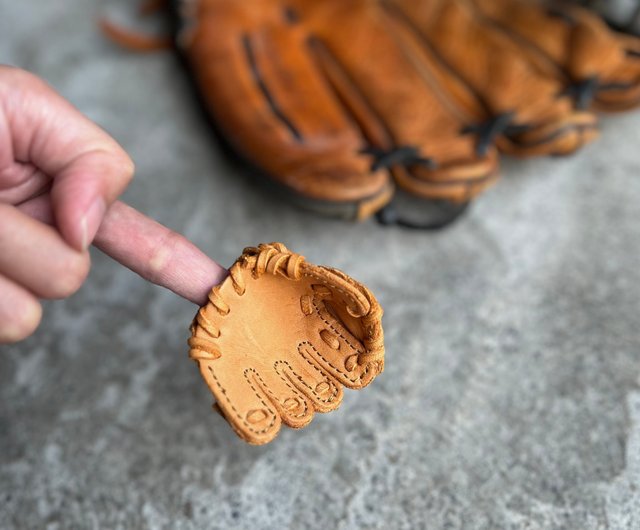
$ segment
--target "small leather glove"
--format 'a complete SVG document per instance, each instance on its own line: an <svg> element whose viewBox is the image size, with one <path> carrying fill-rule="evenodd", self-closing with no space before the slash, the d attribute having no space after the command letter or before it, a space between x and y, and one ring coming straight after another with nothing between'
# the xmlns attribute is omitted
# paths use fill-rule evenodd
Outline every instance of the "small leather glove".
<svg viewBox="0 0 640 530"><path fill-rule="evenodd" d="M276 437L282 423L294 428L302 428L310 422L315 412L330 412L340 406L344 388L360 389L366 386L384 369L383 331L381 325L382 309L368 289L338 270L310 264L278 242L246 249L230 269L228 277L211 291L208 304L200 309L191 328L190 355L199 365L200 371L216 399L218 409L240 437L252 444L264 444Z"/></svg>

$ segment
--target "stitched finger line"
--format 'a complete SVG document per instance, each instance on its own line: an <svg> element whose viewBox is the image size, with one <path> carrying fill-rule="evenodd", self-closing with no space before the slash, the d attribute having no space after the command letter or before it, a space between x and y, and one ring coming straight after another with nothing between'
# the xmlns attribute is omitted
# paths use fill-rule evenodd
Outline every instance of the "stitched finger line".
<svg viewBox="0 0 640 530"><path fill-rule="evenodd" d="M221 395L235 414L237 419L251 432L258 435L264 434L270 430L275 424L277 420L276 415L272 413L272 420L266 427L260 430L255 429L238 410L228 396L226 391L215 374L211 366L206 366L220 392L220 395L216 394L214 395L219 399ZM261 403L267 411L272 412L269 407L251 381L248 382Z"/></svg>
<svg viewBox="0 0 640 530"><path fill-rule="evenodd" d="M309 414L309 408L306 398L300 394L299 390L287 381L283 381L296 397L296 403L303 405L301 413L296 414L292 414L290 409L287 405L288 398L283 401L277 396L265 382L258 372L255 369L249 368L244 371L245 377L251 385L251 380L249 373L258 381L258 385L262 391L266 393L280 414L294 419L307 417Z"/></svg>
<svg viewBox="0 0 640 530"><path fill-rule="evenodd" d="M338 373L347 381L355 385L365 377L373 366L371 362L360 375L361 376L349 377L348 373L337 367L329 360L325 357L309 342L306 341L299 344L298 349L299 353L305 358L309 357L310 362L314 362L315 356L319 357L321 359L331 368ZM323 368L320 364L318 368L322 369ZM312 350L310 351L306 350L305 348ZM319 361L315 360L316 364Z"/></svg>
<svg viewBox="0 0 640 530"><path fill-rule="evenodd" d="M292 367L288 361L281 360L274 363L274 367L281 377L285 377L291 381L302 393L310 393L311 397L322 403L330 404L335 401L340 392L337 382L333 381L331 377L325 374L315 365L305 357L304 359L314 371L318 373L324 381L317 384L315 388L308 384L306 380L297 373ZM284 365L288 368L288 372L283 369L279 369L279 365ZM328 394L324 391L327 387L333 390Z"/></svg>

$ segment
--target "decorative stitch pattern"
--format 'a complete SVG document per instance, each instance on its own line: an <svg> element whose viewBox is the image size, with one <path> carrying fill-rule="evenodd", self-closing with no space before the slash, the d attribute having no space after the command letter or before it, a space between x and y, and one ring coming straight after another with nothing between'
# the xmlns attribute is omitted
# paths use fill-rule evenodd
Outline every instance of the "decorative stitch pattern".
<svg viewBox="0 0 640 530"><path fill-rule="evenodd" d="M302 348L306 346L310 347L315 354L320 358L329 366L338 373L346 380L350 382L355 385L358 381L362 381L368 373L373 365L373 363L369 363L365 369L360 376L354 377L349 377L347 373L335 366L325 357L310 343L310 342L306 341L301 343L298 347L298 349L301 355L306 358L305 353ZM307 352L307 355L311 355L311 354Z"/></svg>
<svg viewBox="0 0 640 530"><path fill-rule="evenodd" d="M317 392L316 389L311 387L292 367L288 361L280 360L273 365L277 369L277 364L284 364L288 367L290 371L300 383L320 401L325 403L329 403L335 399L339 392L338 387L325 376L325 380L333 389L331 395L326 398L322 398ZM321 374L324 375L319 368L306 358L303 355L303 359L310 365L312 369ZM285 376L289 377L287 373Z"/></svg>
<svg viewBox="0 0 640 530"><path fill-rule="evenodd" d="M223 388L211 367L207 365L207 368L222 394L231 408L235 413L237 417L248 429L256 434L264 434L270 430L276 422L276 416L274 413L270 423L263 430L257 430L252 427L240 413L234 405ZM261 402L267 410L272 411L266 404L251 382L249 382L251 387Z"/></svg>
<svg viewBox="0 0 640 530"><path fill-rule="evenodd" d="M255 369L250 368L245 370L244 374L246 379L249 381L248 372L252 372L254 376L259 380L261 389L272 396L274 401L274 405L277 408L284 408L283 406L284 402L280 400L264 381L260 375ZM299 390L293 386L288 381L282 380L285 384L296 396L300 396L303 404L304 404L304 408L303 412L291 417L298 418L307 416L308 410L308 405L306 397L301 395Z"/></svg>

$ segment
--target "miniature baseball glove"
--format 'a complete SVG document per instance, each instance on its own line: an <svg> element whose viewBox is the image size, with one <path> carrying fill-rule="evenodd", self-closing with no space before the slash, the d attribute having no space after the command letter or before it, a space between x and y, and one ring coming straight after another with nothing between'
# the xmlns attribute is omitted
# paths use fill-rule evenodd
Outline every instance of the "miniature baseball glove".
<svg viewBox="0 0 640 530"><path fill-rule="evenodd" d="M283 422L292 428L302 428L310 422L315 412L330 412L340 406L344 388L360 389L366 386L384 369L383 331L381 325L382 309L368 289L338 270L310 264L278 242L246 249L230 269L228 277L211 291L208 304L200 309L191 328L190 355L198 364L202 375L216 399L216 407L241 438L252 444L265 444L276 436Z"/></svg>

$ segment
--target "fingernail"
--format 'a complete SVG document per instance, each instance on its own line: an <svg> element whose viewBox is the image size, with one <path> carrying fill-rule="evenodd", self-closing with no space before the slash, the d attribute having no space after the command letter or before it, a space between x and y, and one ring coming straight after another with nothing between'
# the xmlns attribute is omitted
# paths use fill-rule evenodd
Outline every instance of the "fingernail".
<svg viewBox="0 0 640 530"><path fill-rule="evenodd" d="M93 240L102 222L106 209L106 208L103 198L96 198L81 220L82 249L86 250Z"/></svg>

